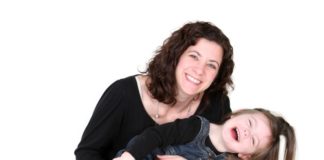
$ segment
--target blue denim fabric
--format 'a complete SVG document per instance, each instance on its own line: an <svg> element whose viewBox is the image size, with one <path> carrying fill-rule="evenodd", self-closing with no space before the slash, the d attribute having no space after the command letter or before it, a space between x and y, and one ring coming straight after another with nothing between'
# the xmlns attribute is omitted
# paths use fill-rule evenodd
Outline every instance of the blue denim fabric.
<svg viewBox="0 0 324 160"><path fill-rule="evenodd" d="M201 122L201 128L194 140L188 143L183 145L169 146L165 148L158 148L146 156L143 160L154 160L155 155L178 155L183 157L187 159L188 160L225 160L226 155L225 154L225 153L218 155L217 155L208 147L205 144L206 139L209 133L209 121L202 117L198 116L196 116L200 118ZM120 156L123 151L119 151L117 155L118 156ZM131 141L128 143L132 143Z"/></svg>

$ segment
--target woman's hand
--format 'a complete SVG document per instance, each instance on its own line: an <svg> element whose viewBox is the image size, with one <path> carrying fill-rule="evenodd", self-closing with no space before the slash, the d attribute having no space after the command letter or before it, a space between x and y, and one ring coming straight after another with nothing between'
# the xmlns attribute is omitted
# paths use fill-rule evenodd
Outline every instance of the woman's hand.
<svg viewBox="0 0 324 160"><path fill-rule="evenodd" d="M119 157L114 158L113 160L135 160L135 159L130 153L125 151L126 152L122 152L124 153Z"/></svg>
<svg viewBox="0 0 324 160"><path fill-rule="evenodd" d="M180 156L176 155L157 155L158 160L186 160L186 159Z"/></svg>

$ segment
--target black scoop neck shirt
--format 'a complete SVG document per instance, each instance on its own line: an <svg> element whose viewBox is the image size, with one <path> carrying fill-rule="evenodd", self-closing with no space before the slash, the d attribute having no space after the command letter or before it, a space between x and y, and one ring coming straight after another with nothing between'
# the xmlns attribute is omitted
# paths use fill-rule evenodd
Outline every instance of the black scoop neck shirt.
<svg viewBox="0 0 324 160"><path fill-rule="evenodd" d="M83 134L80 142L75 151L76 159L79 160L109 160L113 159L118 151L125 148L130 139L144 131L147 128L157 125L144 109L141 99L136 80L136 74L116 81L110 85L102 95ZM220 121L225 115L231 112L228 96L215 94L210 100L208 104L201 102L195 114L203 116L211 122L216 123Z"/></svg>

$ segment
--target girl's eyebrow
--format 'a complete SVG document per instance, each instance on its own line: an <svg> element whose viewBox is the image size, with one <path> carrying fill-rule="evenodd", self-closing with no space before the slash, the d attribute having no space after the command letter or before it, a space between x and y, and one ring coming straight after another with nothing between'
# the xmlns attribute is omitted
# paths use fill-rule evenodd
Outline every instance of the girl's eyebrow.
<svg viewBox="0 0 324 160"><path fill-rule="evenodd" d="M253 125L252 124L253 128L256 128L258 124L256 123L258 122L254 116L252 114L251 116L252 122L251 122ZM260 137L256 136L255 135L256 139L256 140L255 144L256 143L255 145L257 148L261 140Z"/></svg>
<svg viewBox="0 0 324 160"><path fill-rule="evenodd" d="M252 123L255 128L257 125L257 121L253 115L251 115Z"/></svg>

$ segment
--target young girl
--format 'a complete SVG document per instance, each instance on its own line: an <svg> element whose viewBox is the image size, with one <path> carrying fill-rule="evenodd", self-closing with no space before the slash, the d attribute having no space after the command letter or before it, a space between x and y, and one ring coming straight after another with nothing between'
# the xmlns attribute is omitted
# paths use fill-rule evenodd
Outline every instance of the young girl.
<svg viewBox="0 0 324 160"><path fill-rule="evenodd" d="M255 109L243 109L231 114L222 124L209 123L205 118L198 116L193 116L187 119L179 119L174 122L146 129L143 133L133 138L127 146L124 153L120 152L121 156L113 160L153 159L157 155L165 154L172 155L179 155L189 160L195 160L200 159L204 160L211 159L218 160L233 159L273 160L278 159L280 138L280 134L286 138L286 142L284 154L285 160L293 160L295 152L295 135L293 127L288 124L282 117L273 115L270 111L260 108Z"/></svg>

